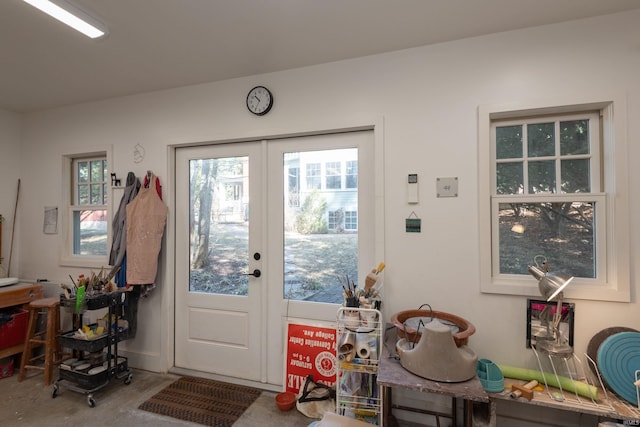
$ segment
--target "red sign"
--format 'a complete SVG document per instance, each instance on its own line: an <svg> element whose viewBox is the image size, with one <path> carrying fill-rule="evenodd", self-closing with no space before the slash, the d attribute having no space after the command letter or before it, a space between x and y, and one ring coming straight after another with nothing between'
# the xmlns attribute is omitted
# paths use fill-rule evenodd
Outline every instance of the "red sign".
<svg viewBox="0 0 640 427"><path fill-rule="evenodd" d="M286 391L297 393L304 384L307 376L311 374L314 380L334 387L336 380L336 329L332 328L293 324L288 324L285 378Z"/></svg>

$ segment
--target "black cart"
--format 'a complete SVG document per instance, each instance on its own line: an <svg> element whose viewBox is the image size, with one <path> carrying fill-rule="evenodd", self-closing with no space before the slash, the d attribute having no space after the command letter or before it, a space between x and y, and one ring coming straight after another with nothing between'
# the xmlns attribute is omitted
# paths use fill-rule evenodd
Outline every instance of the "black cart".
<svg viewBox="0 0 640 427"><path fill-rule="evenodd" d="M72 349L72 358L62 362L59 371L59 379L53 384L52 398L56 397L61 387L87 395L87 404L91 407L95 407L96 403L94 393L108 385L112 379L124 380L125 385L131 384L133 375L128 366L127 358L118 355L118 343L129 338L129 328L119 324L117 316L123 314L123 307L127 305L131 293L126 291L116 291L86 297L81 311L77 315L77 324L82 327L82 313L87 310L95 310L108 308L108 319L104 328L105 332L97 338L91 339L77 338L76 329L59 335L60 346L64 349ZM61 294L61 306L75 311L76 305L76 299L68 299ZM96 328L95 324L89 328Z"/></svg>

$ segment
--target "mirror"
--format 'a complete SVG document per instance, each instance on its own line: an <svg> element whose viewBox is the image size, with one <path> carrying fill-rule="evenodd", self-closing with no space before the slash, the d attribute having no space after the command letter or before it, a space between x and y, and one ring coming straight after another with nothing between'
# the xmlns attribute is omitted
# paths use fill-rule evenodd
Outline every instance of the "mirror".
<svg viewBox="0 0 640 427"><path fill-rule="evenodd" d="M557 302L554 301L548 302L544 300L527 299L527 318L526 347L530 348L537 343L538 340L553 340L551 329L552 320L557 308ZM563 302L559 327L561 342L573 347L574 329L574 320L575 304Z"/></svg>

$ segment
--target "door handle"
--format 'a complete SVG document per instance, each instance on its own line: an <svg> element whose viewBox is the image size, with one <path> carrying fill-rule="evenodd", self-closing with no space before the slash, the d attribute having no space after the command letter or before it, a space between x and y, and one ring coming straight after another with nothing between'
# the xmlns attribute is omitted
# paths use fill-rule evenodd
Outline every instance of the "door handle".
<svg viewBox="0 0 640 427"><path fill-rule="evenodd" d="M259 278L261 275L261 271L258 269L254 269L254 271L250 273L244 273L241 275L255 276L253 277Z"/></svg>

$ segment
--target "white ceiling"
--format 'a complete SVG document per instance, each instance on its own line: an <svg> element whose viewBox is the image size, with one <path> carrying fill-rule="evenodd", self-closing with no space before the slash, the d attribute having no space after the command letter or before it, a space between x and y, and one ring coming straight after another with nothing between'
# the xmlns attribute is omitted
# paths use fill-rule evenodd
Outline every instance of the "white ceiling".
<svg viewBox="0 0 640 427"><path fill-rule="evenodd" d="M18 112L25 112L137 93L271 72L498 32L583 18L640 8L640 1L634 0L71 0L74 4L106 24L110 32L106 38L95 41L87 38L19 0L0 0L0 108Z"/></svg>

